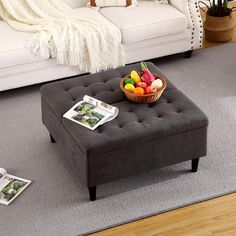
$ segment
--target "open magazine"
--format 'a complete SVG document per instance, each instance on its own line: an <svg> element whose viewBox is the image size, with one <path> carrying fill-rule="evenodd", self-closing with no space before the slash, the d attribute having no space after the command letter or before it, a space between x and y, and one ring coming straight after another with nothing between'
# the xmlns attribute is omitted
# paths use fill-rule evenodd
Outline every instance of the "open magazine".
<svg viewBox="0 0 236 236"><path fill-rule="evenodd" d="M113 119L118 115L119 111L119 109L115 107L98 100L87 95L83 96L83 101L81 101L74 105L70 110L66 112L63 116L64 117L79 124L92 130L94 130L99 126Z"/></svg>
<svg viewBox="0 0 236 236"><path fill-rule="evenodd" d="M0 168L0 204L7 205L9 205L32 181L24 179L8 174L6 170L2 168Z"/></svg>

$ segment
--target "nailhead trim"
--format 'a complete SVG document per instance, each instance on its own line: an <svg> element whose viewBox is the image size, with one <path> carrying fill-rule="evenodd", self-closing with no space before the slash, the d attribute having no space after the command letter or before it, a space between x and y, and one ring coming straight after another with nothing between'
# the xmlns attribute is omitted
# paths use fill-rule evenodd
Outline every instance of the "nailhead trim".
<svg viewBox="0 0 236 236"><path fill-rule="evenodd" d="M202 46L203 30L202 31L203 26L202 25L202 21L199 8L198 1L199 0L195 0L195 1L194 5L195 3L196 14L198 21L200 25L199 26L200 30L199 31L199 37L198 41L200 45L200 49ZM196 30L194 22L193 14L191 10L190 4L192 4L189 2L194 0L188 0L188 6L193 27L191 35L192 35L191 40L192 38L191 43L191 50L195 49L194 48L194 37L195 39L197 35L196 34ZM197 24L196 26L198 26Z"/></svg>

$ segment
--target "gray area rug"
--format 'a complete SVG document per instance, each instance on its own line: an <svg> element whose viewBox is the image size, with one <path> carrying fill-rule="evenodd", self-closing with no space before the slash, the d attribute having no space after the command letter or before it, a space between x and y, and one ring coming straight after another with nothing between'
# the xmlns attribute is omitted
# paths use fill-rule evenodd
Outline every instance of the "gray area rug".
<svg viewBox="0 0 236 236"><path fill-rule="evenodd" d="M70 172L70 168L66 164L66 159L62 162L56 145L50 143L48 133L41 122L41 116L39 86L34 86L0 93L0 166L5 168L12 174L33 180L32 185L17 199L8 207L0 206L0 235L37 236L43 236L48 235L52 236L85 234L176 208L232 192L236 190L236 55L236 44L229 44L221 46L196 51L191 59L186 59L178 55L160 59L155 62L167 76L178 88L184 92L209 116L210 124L209 129L208 156L201 159L198 173L189 172L191 163L187 162L107 184L98 187L98 200L94 202L89 202L87 188L78 183Z"/></svg>

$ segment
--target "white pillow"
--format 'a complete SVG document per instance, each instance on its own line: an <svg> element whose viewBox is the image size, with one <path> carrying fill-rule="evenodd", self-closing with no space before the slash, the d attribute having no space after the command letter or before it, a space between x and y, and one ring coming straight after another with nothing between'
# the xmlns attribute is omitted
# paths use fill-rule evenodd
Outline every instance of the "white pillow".
<svg viewBox="0 0 236 236"><path fill-rule="evenodd" d="M168 4L168 0L144 0L147 1L154 1L158 3L164 4Z"/></svg>
<svg viewBox="0 0 236 236"><path fill-rule="evenodd" d="M133 5L137 5L137 0L90 0L89 5L93 7L116 7L114 6L121 7L127 7Z"/></svg>

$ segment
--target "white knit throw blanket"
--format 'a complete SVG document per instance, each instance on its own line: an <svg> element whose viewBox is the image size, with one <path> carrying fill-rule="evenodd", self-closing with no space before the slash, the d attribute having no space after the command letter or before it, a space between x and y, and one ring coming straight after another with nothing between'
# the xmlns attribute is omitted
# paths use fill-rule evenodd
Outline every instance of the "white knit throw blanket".
<svg viewBox="0 0 236 236"><path fill-rule="evenodd" d="M57 57L57 63L78 66L81 71L90 72L94 73L102 70L106 70L110 68L115 68L124 64L124 54L121 42L121 34L119 29L114 25L106 20L102 20L102 22L95 21L81 17L71 8L62 1L60 0L0 0L0 16L13 28L18 31L31 32L35 33L29 42L29 46L35 54L43 55L48 47L51 57Z"/></svg>

